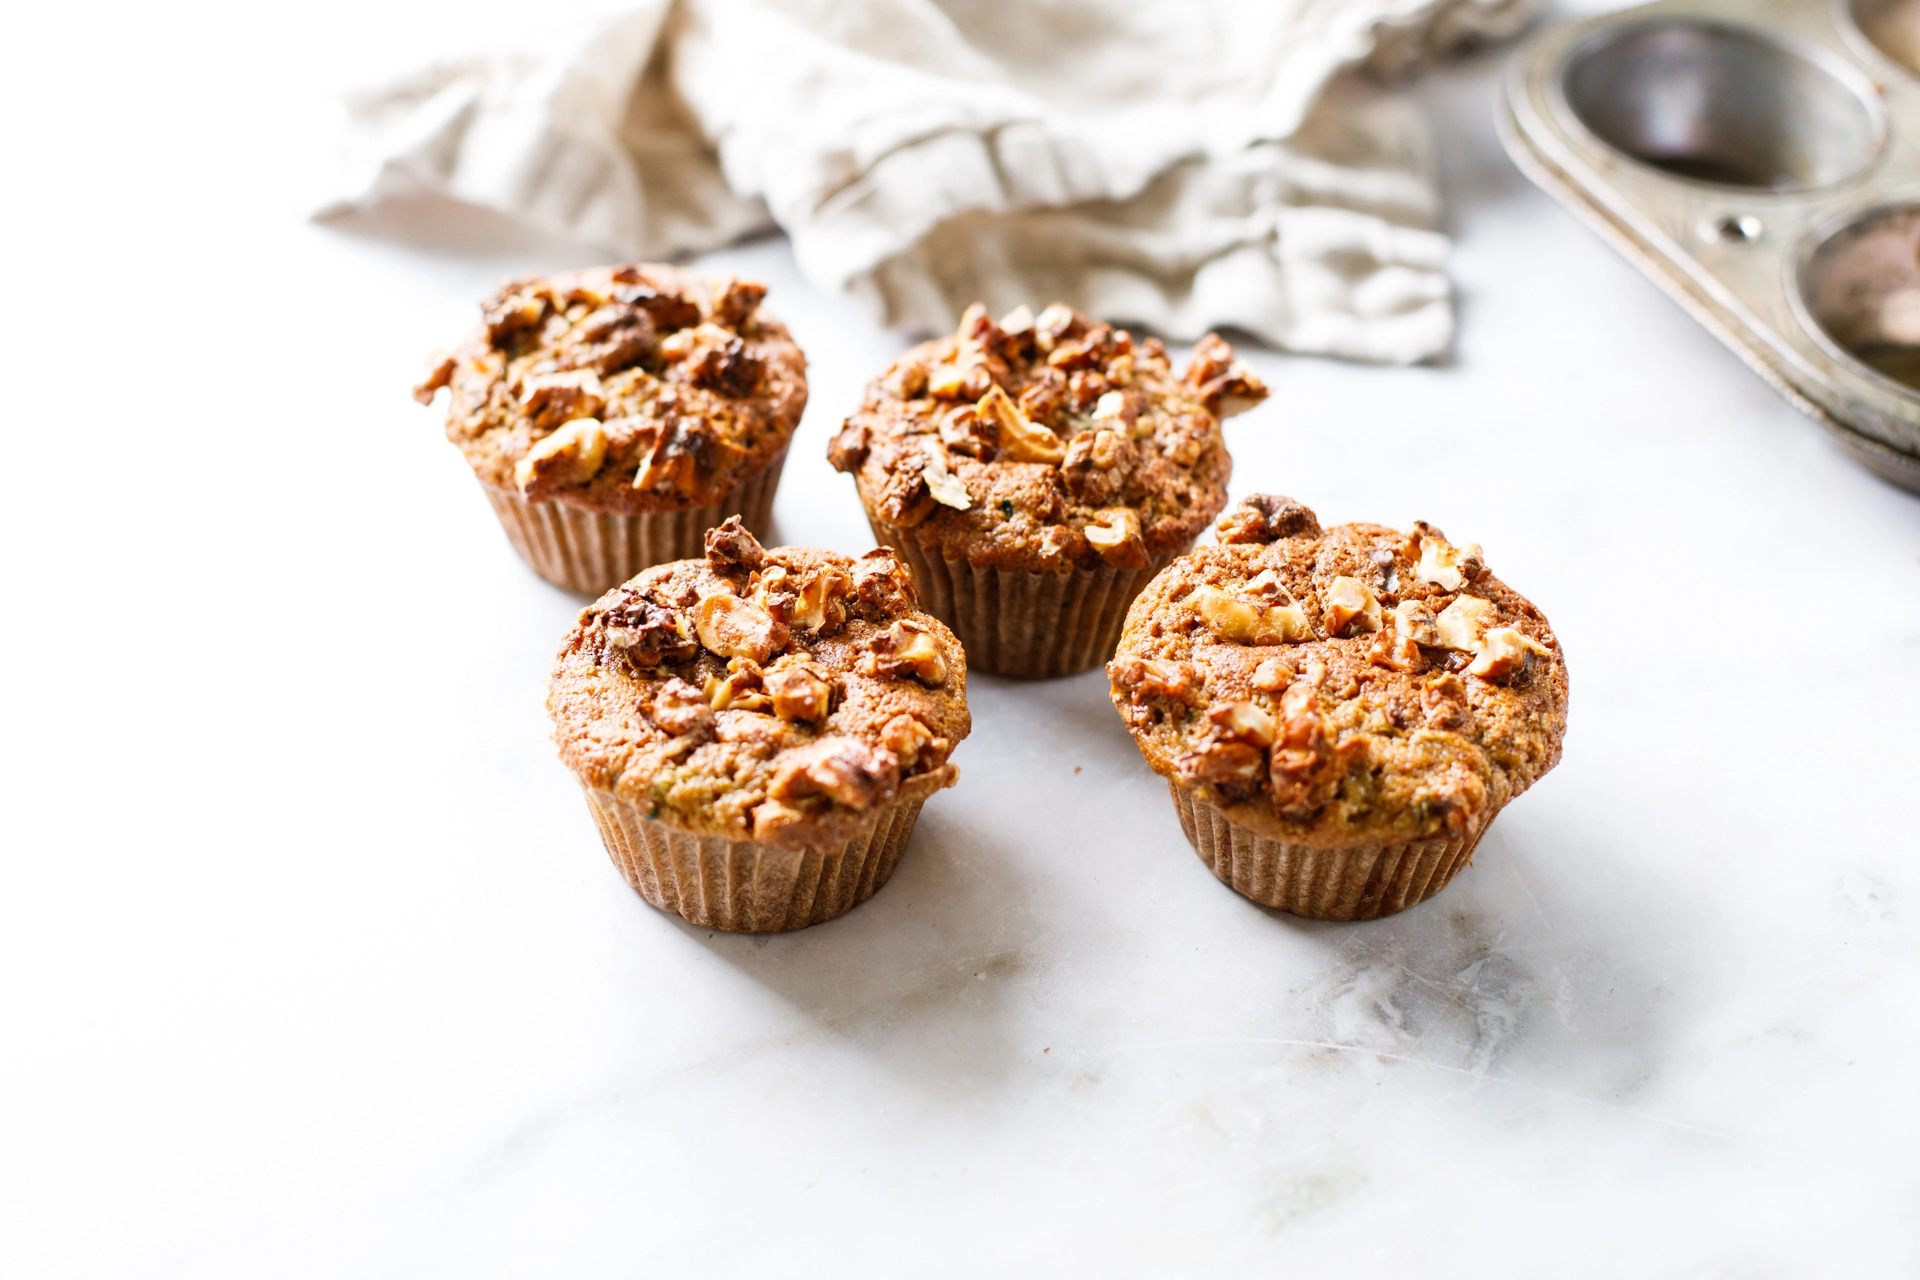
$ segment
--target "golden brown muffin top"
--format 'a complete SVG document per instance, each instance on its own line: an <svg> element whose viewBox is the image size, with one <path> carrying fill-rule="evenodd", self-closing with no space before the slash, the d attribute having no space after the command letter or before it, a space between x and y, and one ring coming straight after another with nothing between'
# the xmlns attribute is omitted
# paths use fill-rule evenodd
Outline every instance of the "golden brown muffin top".
<svg viewBox="0 0 1920 1280"><path fill-rule="evenodd" d="M651 817L688 832L806 847L832 847L865 830L876 812L900 800L923 799L958 779L950 751L970 730L963 649L945 625L917 610L911 579L890 550L882 548L855 559L825 550L762 547L735 517L706 534L706 557L652 567L585 608L556 658L547 701L562 759L586 784L639 806Z"/></svg>
<svg viewBox="0 0 1920 1280"><path fill-rule="evenodd" d="M1498 810L1559 762L1569 688L1563 655L1544 615L1487 571L1479 546L1457 547L1425 522L1406 533L1373 524L1346 524L1322 531L1312 511L1282 496L1252 495L1218 523L1220 545L1201 547L1160 572L1133 604L1110 672L1113 699L1153 769L1225 810L1234 821L1270 838L1334 847L1477 834Z"/></svg>
<svg viewBox="0 0 1920 1280"><path fill-rule="evenodd" d="M828 456L838 470L855 473L863 503L878 522L916 528L916 539L939 545L947 558L1024 569L1142 568L1186 548L1224 506L1231 464L1220 429L1221 418L1260 402L1267 390L1216 334L1202 339L1182 375L1173 374L1163 344L1091 320L1060 303L1034 317L1022 306L996 324L978 304L968 309L955 334L916 346L868 386L862 405L833 440Z"/></svg>
<svg viewBox="0 0 1920 1280"><path fill-rule="evenodd" d="M709 283L669 265L627 264L510 281L482 305L483 324L457 351L439 360L413 393L424 404L443 386L451 389L446 431L483 482L537 499L555 499L585 509L626 515L711 505L784 451L808 400L804 358L782 325L758 311L766 287L726 277Z"/></svg>

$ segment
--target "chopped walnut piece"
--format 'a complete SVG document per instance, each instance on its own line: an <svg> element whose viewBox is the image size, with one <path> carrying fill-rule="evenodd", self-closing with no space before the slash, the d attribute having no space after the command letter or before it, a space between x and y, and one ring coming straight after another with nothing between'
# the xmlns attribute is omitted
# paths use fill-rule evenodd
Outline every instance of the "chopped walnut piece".
<svg viewBox="0 0 1920 1280"><path fill-rule="evenodd" d="M413 399L422 404L431 404L437 391L449 385L457 366L457 358L449 354L438 354L434 359L427 374L412 390Z"/></svg>
<svg viewBox="0 0 1920 1280"><path fill-rule="evenodd" d="M883 727L881 738L884 745L896 755L903 770L911 769L918 762L922 752L930 745L935 745L944 753L944 739L939 745L930 730L915 716L903 713L894 717Z"/></svg>
<svg viewBox="0 0 1920 1280"><path fill-rule="evenodd" d="M1371 664L1396 671L1413 673L1420 671L1425 663L1418 644L1406 635L1382 630L1376 634L1367 651L1367 659Z"/></svg>
<svg viewBox="0 0 1920 1280"><path fill-rule="evenodd" d="M646 710L648 717L664 732L677 737L708 732L714 725L713 712L706 697L692 685L678 678L672 678L659 688Z"/></svg>
<svg viewBox="0 0 1920 1280"><path fill-rule="evenodd" d="M789 630L764 610L734 595L719 592L702 599L695 613L695 630L702 646L714 653L727 657L747 657L762 664L790 642Z"/></svg>
<svg viewBox="0 0 1920 1280"><path fill-rule="evenodd" d="M929 395L939 399L957 399L961 397L966 383L966 370L949 363L943 363L932 368L927 375L926 389Z"/></svg>
<svg viewBox="0 0 1920 1280"><path fill-rule="evenodd" d="M1222 515L1216 524L1217 539L1224 544L1264 544L1290 537L1318 537L1322 532L1316 517L1310 509L1288 497L1272 494L1252 494Z"/></svg>
<svg viewBox="0 0 1920 1280"><path fill-rule="evenodd" d="M1503 683L1526 669L1530 653L1550 658L1552 651L1512 627L1496 627L1486 632L1475 660L1467 669L1467 675Z"/></svg>
<svg viewBox="0 0 1920 1280"><path fill-rule="evenodd" d="M858 606L869 614L883 615L916 606L918 597L909 574L892 547L878 547L864 554L855 561L852 568L853 582Z"/></svg>
<svg viewBox="0 0 1920 1280"><path fill-rule="evenodd" d="M800 579L783 567L773 565L756 577L751 597L752 602L792 629L808 632L836 629L846 618L845 600L854 592L851 578L836 568L824 567Z"/></svg>
<svg viewBox="0 0 1920 1280"><path fill-rule="evenodd" d="M1403 600L1396 606L1394 616L1394 630L1396 634L1409 640L1418 645L1438 646L1440 642L1434 616L1431 609L1423 602L1415 600Z"/></svg>
<svg viewBox="0 0 1920 1280"><path fill-rule="evenodd" d="M764 284L742 281L731 276L712 282L712 314L718 322L732 328L738 328L748 320L764 299L767 290Z"/></svg>
<svg viewBox="0 0 1920 1280"><path fill-rule="evenodd" d="M734 657L728 662L728 676L709 678L705 690L712 711L731 710L764 712L773 705L763 686L764 671L752 658Z"/></svg>
<svg viewBox="0 0 1920 1280"><path fill-rule="evenodd" d="M869 450L869 429L864 423L850 419L843 423L842 429L835 435L829 445L828 456L830 465L842 473L856 471L865 460Z"/></svg>
<svg viewBox="0 0 1920 1280"><path fill-rule="evenodd" d="M1237 359L1233 348L1216 334L1208 333L1197 343L1182 380L1198 390L1204 403L1217 417L1224 419L1254 407L1267 397L1268 391L1264 383L1242 362Z"/></svg>
<svg viewBox="0 0 1920 1280"><path fill-rule="evenodd" d="M1469 544L1459 549L1449 543L1440 532L1424 522L1416 522L1412 536L1419 541L1419 560L1415 570L1415 578L1450 591L1459 591L1468 581L1476 581L1485 575L1486 569L1479 544Z"/></svg>
<svg viewBox="0 0 1920 1280"><path fill-rule="evenodd" d="M764 673L763 685L770 698L773 713L785 721L821 721L829 714L832 684L824 668L811 660L784 658Z"/></svg>
<svg viewBox="0 0 1920 1280"><path fill-rule="evenodd" d="M1044 309L1034 321L1033 331L1036 344L1042 352L1051 352L1060 341L1074 331L1078 322L1078 318L1072 308L1061 302L1055 302Z"/></svg>
<svg viewBox="0 0 1920 1280"><path fill-rule="evenodd" d="M1492 602L1476 596L1459 596L1435 618L1435 631L1439 644L1447 648L1472 652L1477 651L1487 630L1498 620L1498 610Z"/></svg>
<svg viewBox="0 0 1920 1280"><path fill-rule="evenodd" d="M1281 775L1299 776L1313 771L1324 757L1326 746L1326 726L1311 684L1306 681L1296 681L1283 695L1281 728L1271 755L1271 766L1277 782Z"/></svg>
<svg viewBox="0 0 1920 1280"><path fill-rule="evenodd" d="M963 482L949 470L945 449L938 441L929 439L922 442L925 461L922 474L929 494L940 504L963 511L971 507L972 501Z"/></svg>
<svg viewBox="0 0 1920 1280"><path fill-rule="evenodd" d="M699 647L678 612L645 598L632 598L623 600L600 611L598 617L607 645L625 656L629 664L643 670L658 666L662 661L683 661L696 655ZM590 619L595 615L590 609L585 616Z"/></svg>
<svg viewBox="0 0 1920 1280"><path fill-rule="evenodd" d="M1361 580L1347 576L1338 576L1333 579L1323 597L1323 623L1328 634L1334 636L1358 632L1378 632L1381 628L1383 619L1381 606L1371 590Z"/></svg>
<svg viewBox="0 0 1920 1280"><path fill-rule="evenodd" d="M894 623L885 631L872 638L874 669L880 675L910 675L934 687L944 685L948 674L947 666L934 635L920 624L902 619Z"/></svg>
<svg viewBox="0 0 1920 1280"><path fill-rule="evenodd" d="M775 801L789 801L819 794L859 811L890 802L897 793L899 764L891 752L847 738L830 736L789 752L781 761L768 790Z"/></svg>
<svg viewBox="0 0 1920 1280"><path fill-rule="evenodd" d="M1296 674L1291 664L1284 658L1275 657L1263 660L1255 670L1252 679L1253 687L1260 692L1273 693L1285 689L1293 680Z"/></svg>
<svg viewBox="0 0 1920 1280"><path fill-rule="evenodd" d="M752 533L745 528L739 516L735 515L727 518L723 523L708 530L704 536L704 553L708 566L718 573L729 576L760 569L765 561L764 547Z"/></svg>
<svg viewBox="0 0 1920 1280"><path fill-rule="evenodd" d="M1259 779L1265 762L1259 749L1243 743L1218 741L1179 760L1177 768L1183 776L1198 782L1221 784L1244 783Z"/></svg>
<svg viewBox="0 0 1920 1280"><path fill-rule="evenodd" d="M1001 331L1009 336L1022 336L1034 330L1035 322L1033 314L1026 304L1020 304L1001 318L998 324Z"/></svg>
<svg viewBox="0 0 1920 1280"><path fill-rule="evenodd" d="M1187 702L1200 695L1201 687L1196 672L1190 664L1129 657L1115 660L1108 667L1110 678L1136 698L1156 698L1174 702Z"/></svg>
<svg viewBox="0 0 1920 1280"><path fill-rule="evenodd" d="M530 495L556 487L587 484L600 471L606 457L607 437L600 420L588 417L569 422L535 444L515 466L515 480L522 494Z"/></svg>
<svg viewBox="0 0 1920 1280"><path fill-rule="evenodd" d="M1429 727L1442 730L1458 728L1465 720L1465 690L1458 677L1450 673L1443 673L1431 679L1421 691L1421 703L1423 715Z"/></svg>
<svg viewBox="0 0 1920 1280"><path fill-rule="evenodd" d="M1259 748L1270 746L1276 738L1277 727L1273 717L1256 703L1244 700L1223 703L1209 710L1208 719L1223 733L1237 740Z"/></svg>
<svg viewBox="0 0 1920 1280"><path fill-rule="evenodd" d="M1243 644L1267 645L1312 639L1312 631L1304 611L1297 605L1262 606L1237 599L1219 588L1205 585L1195 588L1189 599L1196 612L1222 638Z"/></svg>
<svg viewBox="0 0 1920 1280"><path fill-rule="evenodd" d="M589 369L526 376L520 384L519 405L537 429L548 429L566 421L600 415L606 403L602 386L597 375Z"/></svg>
<svg viewBox="0 0 1920 1280"><path fill-rule="evenodd" d="M1052 431L1032 423L1001 387L994 386L977 401L976 410L982 426L993 433L995 444L1003 456L1014 461L1058 464L1064 459L1065 445Z"/></svg>
<svg viewBox="0 0 1920 1280"><path fill-rule="evenodd" d="M1107 564L1122 570L1146 568L1149 561L1142 537L1138 514L1128 507L1109 507L1096 512L1098 522L1088 524L1081 532Z"/></svg>

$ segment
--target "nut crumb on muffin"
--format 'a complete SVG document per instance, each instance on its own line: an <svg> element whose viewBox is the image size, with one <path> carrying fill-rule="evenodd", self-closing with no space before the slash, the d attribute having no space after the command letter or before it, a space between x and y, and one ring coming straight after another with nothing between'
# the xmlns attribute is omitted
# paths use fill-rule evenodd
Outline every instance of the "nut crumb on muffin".
<svg viewBox="0 0 1920 1280"><path fill-rule="evenodd" d="M691 833L795 847L826 847L854 838L890 805L928 797L958 778L947 757L972 726L965 702L966 659L951 631L918 610L910 578L891 552L882 548L857 558L807 548L764 548L735 518L708 532L706 558L655 566L584 609L555 660L548 702L561 757L585 785L639 807L645 817Z"/></svg>
<svg viewBox="0 0 1920 1280"><path fill-rule="evenodd" d="M1200 548L1163 571L1135 602L1109 674L1115 703L1154 770L1224 812L1231 821L1267 838L1333 849L1478 835L1499 809L1558 763L1566 725L1568 682L1560 646L1542 613L1490 573L1478 546L1457 546L1424 522L1407 533L1368 523L1321 528L1312 512L1287 498L1255 494L1220 519L1218 545Z"/></svg>
<svg viewBox="0 0 1920 1280"><path fill-rule="evenodd" d="M785 449L806 405L805 360L783 326L760 312L765 286L730 278L708 282L671 266L627 264L510 281L484 303L482 325L458 350L437 360L414 394L428 404L442 386L451 392L446 431L484 483L535 500L558 500L582 509L619 515L698 507L722 501Z"/></svg>
<svg viewBox="0 0 1920 1280"><path fill-rule="evenodd" d="M1176 376L1161 342L1101 323L1056 303L1035 316L1022 306L996 323L979 304L968 309L954 334L915 346L868 387L864 402L833 440L828 456L837 469L855 474L864 504L877 525L912 530L915 541L939 545L947 559L1033 570L1087 567L1140 568L1180 552L1222 508L1231 465L1220 430L1221 419L1261 401L1267 390L1216 334L1199 342L1186 369Z"/></svg>

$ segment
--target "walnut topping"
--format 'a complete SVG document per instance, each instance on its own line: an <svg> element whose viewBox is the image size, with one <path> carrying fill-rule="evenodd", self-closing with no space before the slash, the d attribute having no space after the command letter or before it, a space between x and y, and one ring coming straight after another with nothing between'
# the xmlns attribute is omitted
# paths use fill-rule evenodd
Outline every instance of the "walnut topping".
<svg viewBox="0 0 1920 1280"><path fill-rule="evenodd" d="M1550 658L1551 650L1517 630L1509 627L1496 627L1486 632L1475 660L1467 669L1467 675L1503 683L1526 669L1530 653Z"/></svg>
<svg viewBox="0 0 1920 1280"><path fill-rule="evenodd" d="M1277 734L1277 727L1273 717L1256 703L1249 701L1233 701L1216 706L1208 712L1209 721L1224 735L1258 748L1268 747L1274 742Z"/></svg>
<svg viewBox="0 0 1920 1280"><path fill-rule="evenodd" d="M704 536L705 559L714 572L727 576L759 570L765 561L764 548L750 531L745 528L739 516L735 515L727 518L723 523L708 530Z"/></svg>
<svg viewBox="0 0 1920 1280"><path fill-rule="evenodd" d="M1243 644L1268 645L1311 639L1312 632L1305 613L1297 604L1264 606L1238 599L1219 588L1204 585L1196 588L1188 599L1200 617L1222 638Z"/></svg>
<svg viewBox="0 0 1920 1280"><path fill-rule="evenodd" d="M1263 660L1255 670L1252 680L1253 687L1261 692L1274 693L1285 689L1295 678L1295 669L1285 658L1276 657Z"/></svg>
<svg viewBox="0 0 1920 1280"><path fill-rule="evenodd" d="M1358 579L1340 575L1332 580L1323 598L1323 623L1328 634L1335 636L1357 632L1378 632L1382 625L1382 612L1380 604L1370 589Z"/></svg>
<svg viewBox="0 0 1920 1280"><path fill-rule="evenodd" d="M1430 728L1445 730L1459 728L1465 721L1465 689L1459 679L1451 673L1441 673L1421 689L1421 705L1424 718Z"/></svg>
<svg viewBox="0 0 1920 1280"><path fill-rule="evenodd" d="M790 631L763 609L728 593L719 592L702 599L695 613L695 631L703 647L723 657L746 657L762 664L790 642Z"/></svg>
<svg viewBox="0 0 1920 1280"><path fill-rule="evenodd" d="M736 329L745 324L764 299L767 286L756 282L746 282L730 276L712 283L712 311L714 318L722 324Z"/></svg>
<svg viewBox="0 0 1920 1280"><path fill-rule="evenodd" d="M1394 632L1382 631L1376 634L1367 651L1367 660L1374 665L1401 672L1419 672L1424 664L1424 658L1417 643L1407 636Z"/></svg>
<svg viewBox="0 0 1920 1280"><path fill-rule="evenodd" d="M1318 537L1322 533L1315 514L1303 505L1287 497L1271 494L1252 494L1222 515L1216 525L1217 539L1224 544L1263 544L1291 537Z"/></svg>
<svg viewBox="0 0 1920 1280"><path fill-rule="evenodd" d="M847 737L830 736L791 751L780 763L768 791L775 801L795 801L820 794L857 811L891 802L898 787L898 759L888 750L870 747Z"/></svg>
<svg viewBox="0 0 1920 1280"><path fill-rule="evenodd" d="M782 659L763 674L763 686L770 697L774 714L788 721L820 721L826 717L830 708L832 684L824 668L809 659L789 657Z"/></svg>
<svg viewBox="0 0 1920 1280"><path fill-rule="evenodd" d="M783 567L772 565L754 579L751 601L788 627L805 632L835 629L845 620L846 601L853 591L852 578L834 567L824 567L800 579Z"/></svg>
<svg viewBox="0 0 1920 1280"><path fill-rule="evenodd" d="M935 398L951 400L961 398L966 381L966 371L953 363L942 363L928 371L926 385L927 393Z"/></svg>
<svg viewBox="0 0 1920 1280"><path fill-rule="evenodd" d="M652 702L646 709L649 718L663 731L676 737L710 732L714 724L714 715L708 700L698 689L677 677L668 680L654 695Z"/></svg>
<svg viewBox="0 0 1920 1280"><path fill-rule="evenodd" d="M1486 569L1479 544L1468 544L1463 548L1456 548L1436 529L1424 522L1416 522L1412 536L1419 541L1419 560L1414 572L1418 580L1439 586L1448 591L1459 591L1468 581L1476 581L1485 575Z"/></svg>
<svg viewBox="0 0 1920 1280"><path fill-rule="evenodd" d="M929 494L940 504L962 511L970 509L972 502L964 483L949 470L944 446L933 440L923 440L925 460L922 473Z"/></svg>
<svg viewBox="0 0 1920 1280"><path fill-rule="evenodd" d="M599 472L605 459L608 441L601 421L588 417L567 423L534 445L515 467L515 479L521 492L529 496L556 487L587 484Z"/></svg>
<svg viewBox="0 0 1920 1280"><path fill-rule="evenodd" d="M1491 601L1476 596L1459 596L1435 618L1435 631L1439 645L1452 649L1474 652L1479 649L1485 632L1497 621L1498 611Z"/></svg>
<svg viewBox="0 0 1920 1280"><path fill-rule="evenodd" d="M589 369L526 376L519 384L519 404L536 428L544 430L573 419L596 416L602 412L606 403L599 377Z"/></svg>
<svg viewBox="0 0 1920 1280"><path fill-rule="evenodd" d="M919 624L904 619L893 623L887 630L872 638L873 665L875 673L889 676L910 675L936 688L946 682L948 671L944 658L932 633Z"/></svg>
<svg viewBox="0 0 1920 1280"><path fill-rule="evenodd" d="M1061 302L1055 302L1044 309L1034 321L1033 334L1036 346L1043 352L1051 352L1058 343L1078 327L1079 319L1072 308Z"/></svg>
<svg viewBox="0 0 1920 1280"><path fill-rule="evenodd" d="M870 615L883 616L917 605L917 595L907 570L891 547L880 547L867 552L854 562L852 569L853 580L858 606Z"/></svg>
<svg viewBox="0 0 1920 1280"><path fill-rule="evenodd" d="M1264 758L1258 748L1242 743L1216 740L1180 760L1177 767L1182 776L1199 782L1216 784L1243 784L1258 780L1263 770Z"/></svg>
<svg viewBox="0 0 1920 1280"><path fill-rule="evenodd" d="M1394 630L1396 634L1418 645L1438 646L1440 642L1434 616L1430 608L1423 602L1415 600L1403 600L1396 606L1394 616Z"/></svg>
<svg viewBox="0 0 1920 1280"><path fill-rule="evenodd" d="M1216 334L1209 333L1197 343L1182 380L1197 389L1208 409L1222 419L1250 409L1265 399L1268 393L1266 386L1245 364L1237 359L1233 348Z"/></svg>
<svg viewBox="0 0 1920 1280"><path fill-rule="evenodd" d="M772 704L763 686L764 671L753 659L745 657L733 657L728 664L728 676L709 678L704 691L712 711L731 710L765 712Z"/></svg>
<svg viewBox="0 0 1920 1280"><path fill-rule="evenodd" d="M1035 325L1033 313L1025 304L1020 304L1001 318L997 325L1001 331L1010 337L1018 337L1032 332Z"/></svg>
<svg viewBox="0 0 1920 1280"><path fill-rule="evenodd" d="M424 405L431 404L437 391L449 385L457 368L457 358L449 354L436 354L425 377L413 389L412 394L416 401Z"/></svg>
<svg viewBox="0 0 1920 1280"><path fill-rule="evenodd" d="M1189 664L1128 657L1115 659L1108 667L1110 678L1137 698L1155 698L1173 702L1189 702L1200 694L1200 685L1194 668Z"/></svg>
<svg viewBox="0 0 1920 1280"><path fill-rule="evenodd" d="M1031 422L1004 390L996 385L982 395L975 407L981 425L993 433L995 445L1004 456L1013 461L1058 464L1064 459L1065 446L1054 433Z"/></svg>
<svg viewBox="0 0 1920 1280"><path fill-rule="evenodd" d="M633 667L643 670L657 666L664 661L682 661L695 655L699 649L687 624L678 613L644 597L623 599L600 611L598 617L607 645L622 654Z"/></svg>
<svg viewBox="0 0 1920 1280"><path fill-rule="evenodd" d="M1097 512L1097 522L1086 526L1082 533L1105 562L1119 569L1138 569L1146 567L1149 561L1142 537L1138 514L1129 507L1110 507Z"/></svg>

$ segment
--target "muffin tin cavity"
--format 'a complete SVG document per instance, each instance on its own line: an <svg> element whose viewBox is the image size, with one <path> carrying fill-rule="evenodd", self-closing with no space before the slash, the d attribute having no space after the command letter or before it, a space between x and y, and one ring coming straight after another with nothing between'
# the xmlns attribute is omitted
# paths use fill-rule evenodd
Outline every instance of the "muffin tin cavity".
<svg viewBox="0 0 1920 1280"><path fill-rule="evenodd" d="M1790 191L1829 185L1853 176L1873 161L1885 134L1869 87L1818 60L1819 55L1731 25L1687 20L1653 20L1615 27L1584 41L1567 60L1562 89L1568 106L1583 125L1606 144L1643 163L1684 178L1733 188Z"/></svg>
<svg viewBox="0 0 1920 1280"><path fill-rule="evenodd" d="M1887 58L1910 73L1920 74L1920 0L1852 0L1847 6L1848 18L1861 36Z"/></svg>
<svg viewBox="0 0 1920 1280"><path fill-rule="evenodd" d="M1515 60L1498 120L1508 151L1526 174L1576 212L1857 459L1884 477L1920 492L1920 0L1658 0L1640 7L1552 27L1533 37Z"/></svg>
<svg viewBox="0 0 1920 1280"><path fill-rule="evenodd" d="M1816 335L1911 394L1920 393L1920 203L1871 210L1848 218L1811 238L1796 270L1799 299Z"/></svg>

